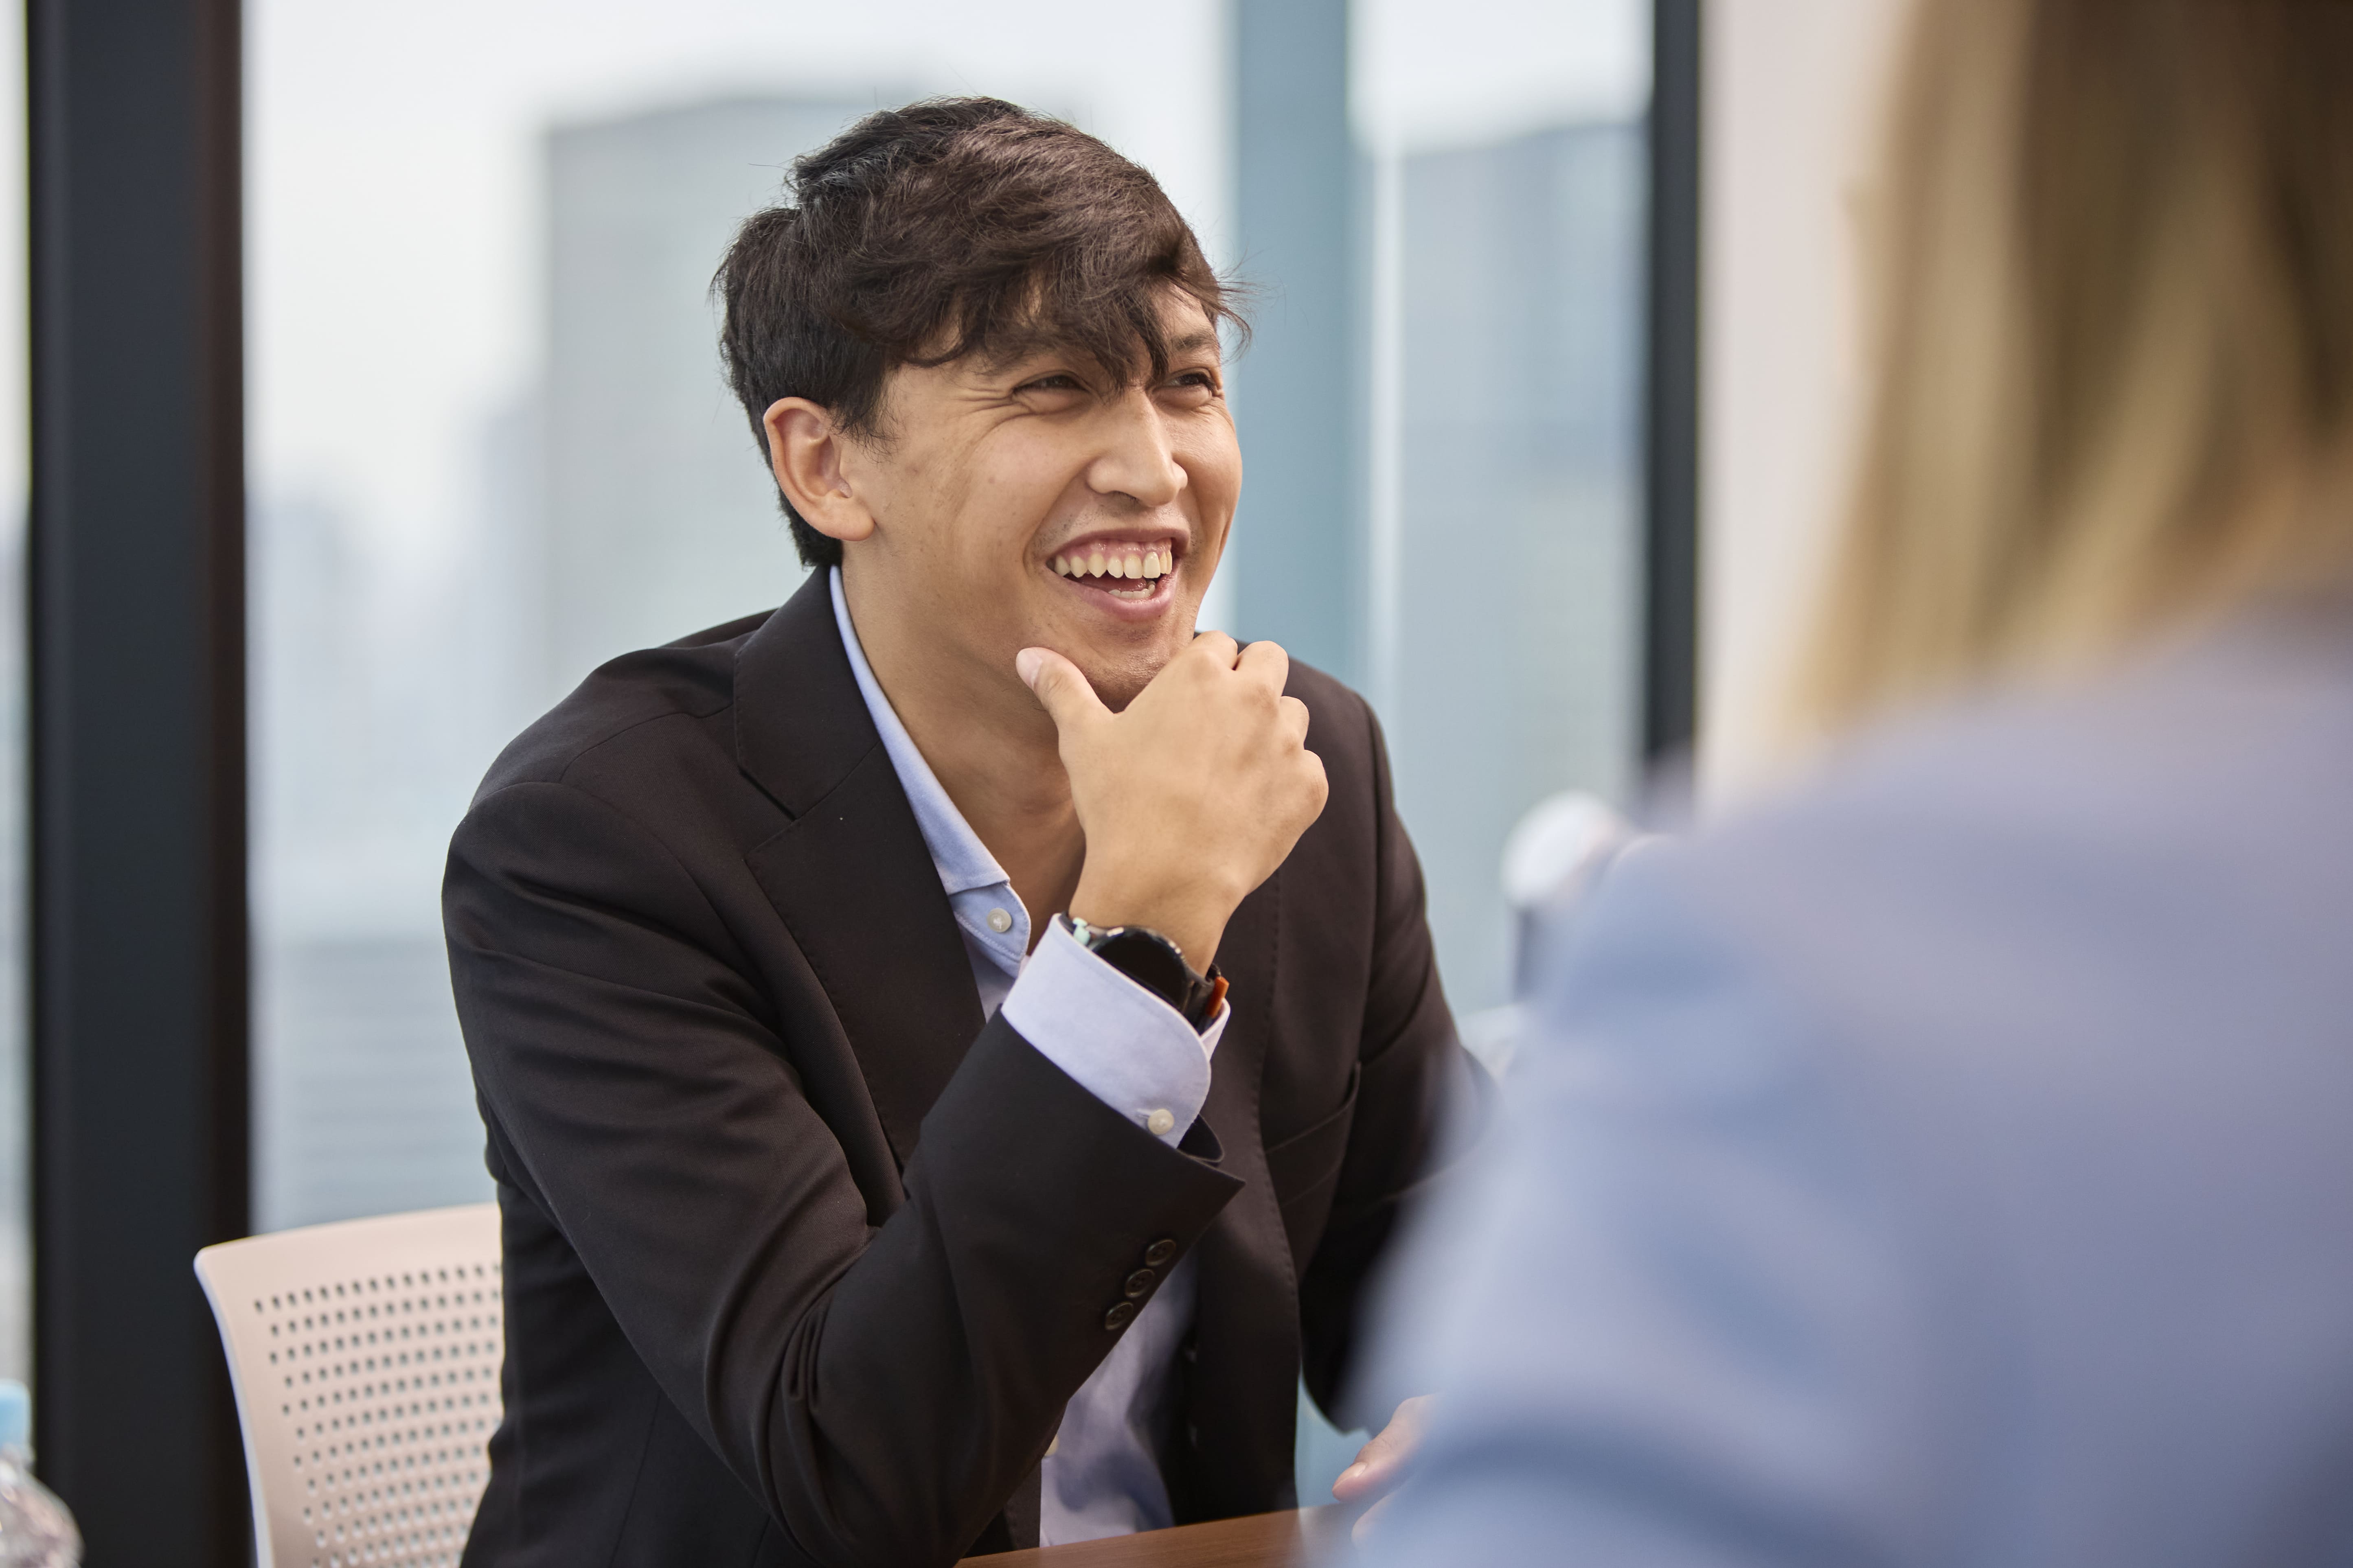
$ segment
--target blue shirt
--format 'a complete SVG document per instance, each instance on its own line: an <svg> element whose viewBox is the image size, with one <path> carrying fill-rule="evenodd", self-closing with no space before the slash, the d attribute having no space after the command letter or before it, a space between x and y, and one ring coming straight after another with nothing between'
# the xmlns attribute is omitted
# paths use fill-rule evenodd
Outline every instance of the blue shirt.
<svg viewBox="0 0 2353 1568"><path fill-rule="evenodd" d="M1865 743L1804 793L1689 844L1631 851L1556 946L1482 1166L1419 1225L1386 1332L1379 1392L1439 1391L1419 1469L1380 1519L1365 1565L1563 1563L1628 1568L1757 1568L1794 1563L1902 1568L2343 1568L2353 1553L2353 616L2340 608L2311 624L2260 621L2079 686L1969 706Z"/></svg>
<svg viewBox="0 0 2353 1568"><path fill-rule="evenodd" d="M1199 1033L1164 1001L1099 960L1057 923L1029 952L1032 919L992 855L965 822L901 722L863 656L836 567L829 584L838 626L858 686L916 819L958 925L985 1014L1002 1012L1030 1046L1101 1100L1173 1146L1183 1138L1208 1095L1211 1058L1231 1011L1225 1008ZM1175 1359L1191 1322L1197 1294L1190 1256L1179 1264L1066 1408L1060 1430L1042 1466L1040 1545L1052 1545L1168 1527L1174 1519L1159 1462L1175 1419Z"/></svg>

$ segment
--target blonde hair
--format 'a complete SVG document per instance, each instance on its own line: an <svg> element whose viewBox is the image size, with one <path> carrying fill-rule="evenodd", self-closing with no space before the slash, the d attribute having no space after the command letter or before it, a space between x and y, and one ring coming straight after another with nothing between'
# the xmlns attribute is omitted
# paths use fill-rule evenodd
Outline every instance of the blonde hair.
<svg viewBox="0 0 2353 1568"><path fill-rule="evenodd" d="M2353 507L2346 503L2353 405L2353 0L1922 0L1914 16L1874 209L1874 398L1817 635L1796 696L1799 726L1817 734L1968 683L2073 668L2196 616L2222 613L2257 593L2353 573Z"/></svg>

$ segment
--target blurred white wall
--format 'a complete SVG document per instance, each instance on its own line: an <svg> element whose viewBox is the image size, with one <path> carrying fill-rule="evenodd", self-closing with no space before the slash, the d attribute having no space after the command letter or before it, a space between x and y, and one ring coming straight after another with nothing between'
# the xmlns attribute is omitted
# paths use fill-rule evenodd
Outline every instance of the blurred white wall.
<svg viewBox="0 0 2353 1568"><path fill-rule="evenodd" d="M1859 384L1855 206L1875 154L1885 68L1905 0L1716 0L1706 7L1704 118L1701 790L1715 804L1762 781L1770 771L1765 731L1795 635L1809 612L1822 547L1841 502Z"/></svg>

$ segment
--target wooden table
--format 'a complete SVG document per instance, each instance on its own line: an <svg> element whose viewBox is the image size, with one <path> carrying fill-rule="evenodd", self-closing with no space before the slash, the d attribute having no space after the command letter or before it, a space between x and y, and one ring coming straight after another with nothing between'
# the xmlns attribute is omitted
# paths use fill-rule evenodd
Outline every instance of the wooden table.
<svg viewBox="0 0 2353 1568"><path fill-rule="evenodd" d="M1345 1510L1333 1507L1247 1517L1073 1544L965 1559L966 1568L1292 1568L1303 1562L1308 1549L1345 1533Z"/></svg>

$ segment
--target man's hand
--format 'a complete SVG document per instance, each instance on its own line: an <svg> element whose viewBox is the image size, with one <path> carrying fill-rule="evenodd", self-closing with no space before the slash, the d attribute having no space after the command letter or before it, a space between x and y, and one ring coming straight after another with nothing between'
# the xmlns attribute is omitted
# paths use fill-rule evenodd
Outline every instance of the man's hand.
<svg viewBox="0 0 2353 1568"><path fill-rule="evenodd" d="M1365 1539L1375 1520L1404 1477L1421 1440L1433 1396L1426 1395L1406 1399L1397 1409L1389 1424L1361 1448L1355 1461L1337 1477L1333 1489L1335 1500L1345 1504L1370 1504L1356 1521L1352 1533L1358 1542Z"/></svg>
<svg viewBox="0 0 2353 1568"><path fill-rule="evenodd" d="M1321 760L1303 747L1309 717L1303 703L1282 694L1289 661L1281 647L1263 641L1239 651L1233 638L1214 631L1197 637L1117 716L1105 709L1080 670L1059 654L1037 647L1020 651L1016 667L1054 721L1087 851L1070 913L1096 926L1142 925L1157 931L1178 945L1194 969L1206 972L1234 908L1276 869L1323 808L1328 788Z"/></svg>

